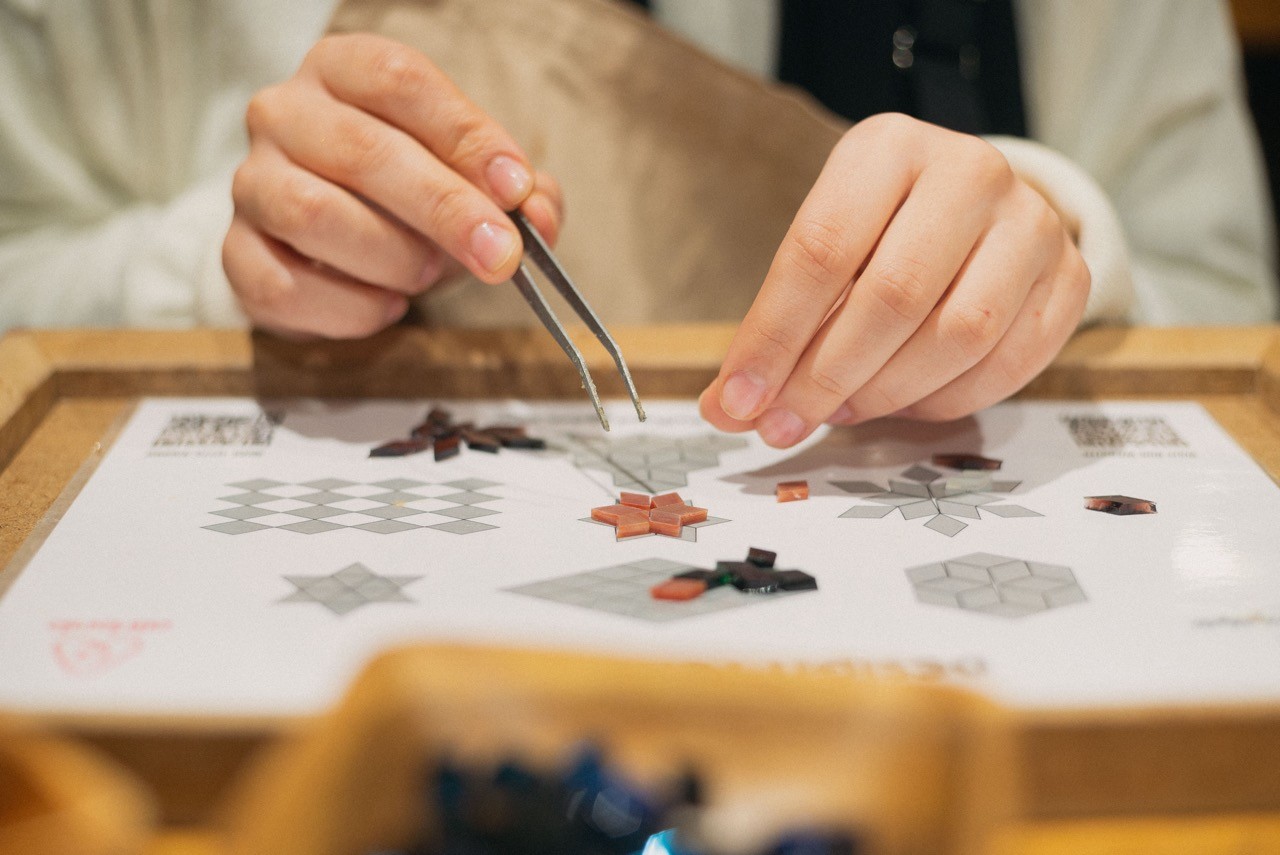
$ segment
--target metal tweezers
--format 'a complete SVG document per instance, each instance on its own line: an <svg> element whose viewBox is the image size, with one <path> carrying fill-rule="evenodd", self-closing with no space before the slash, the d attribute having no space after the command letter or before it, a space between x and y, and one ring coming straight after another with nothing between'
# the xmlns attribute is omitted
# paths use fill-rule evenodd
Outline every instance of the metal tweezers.
<svg viewBox="0 0 1280 855"><path fill-rule="evenodd" d="M563 326L535 283L526 264L529 260L538 268L605 348L613 359L634 405L639 421L645 421L646 415L622 353L613 338L569 278L546 244L524 215L519 210L509 213L524 242L524 259L511 281L548 331L573 363L592 402L603 429L610 430L597 390L581 353L568 336Z"/></svg>

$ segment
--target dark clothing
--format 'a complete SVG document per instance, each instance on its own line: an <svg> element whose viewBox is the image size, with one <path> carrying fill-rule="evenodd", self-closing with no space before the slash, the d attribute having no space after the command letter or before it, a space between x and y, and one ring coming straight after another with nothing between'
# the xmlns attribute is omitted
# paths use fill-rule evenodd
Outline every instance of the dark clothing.
<svg viewBox="0 0 1280 855"><path fill-rule="evenodd" d="M1026 136L1026 129L1012 0L781 0L778 79L807 90L828 108L854 122L880 112L902 112L932 123L967 133ZM649 0L631 0L648 8Z"/></svg>

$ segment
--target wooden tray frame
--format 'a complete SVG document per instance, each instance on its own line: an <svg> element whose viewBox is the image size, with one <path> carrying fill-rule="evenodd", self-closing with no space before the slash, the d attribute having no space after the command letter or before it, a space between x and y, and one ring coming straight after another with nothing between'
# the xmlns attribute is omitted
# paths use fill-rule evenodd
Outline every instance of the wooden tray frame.
<svg viewBox="0 0 1280 855"><path fill-rule="evenodd" d="M488 397L563 398L581 395L576 376L558 349L539 331L443 331L397 328L364 342L295 344L235 331L15 331L0 340L0 567L5 567L83 467L102 452L104 436L139 397L149 395L226 395L356 397ZM1020 817L1047 822L1096 817L1199 815L1216 812L1280 815L1280 704L1084 711L1070 710L1018 713L1014 719ZM1021 394L1025 397L1081 399L1194 399L1202 403L1272 477L1280 481L1280 327L1220 329L1097 329L1078 334L1049 369ZM41 722L92 742L124 762L160 794L164 816L171 822L201 822L255 752L302 723L289 719L49 716ZM647 398L696 396L715 373L734 330L728 326L693 326L617 329L639 387ZM575 334L605 395L622 394L605 355L584 332Z"/></svg>

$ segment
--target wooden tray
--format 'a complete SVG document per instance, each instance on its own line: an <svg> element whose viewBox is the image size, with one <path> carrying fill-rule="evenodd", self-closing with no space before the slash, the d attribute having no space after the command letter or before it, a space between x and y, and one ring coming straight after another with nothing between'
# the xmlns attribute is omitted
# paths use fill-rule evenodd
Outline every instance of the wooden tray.
<svg viewBox="0 0 1280 855"><path fill-rule="evenodd" d="M581 394L570 364L542 331L435 331L400 328L359 343L291 344L238 332L17 331L0 340L0 567L7 564L83 468L99 454L112 428L138 397L149 395L228 395L356 397L575 397ZM1017 817L1037 821L1218 812L1280 814L1280 704L1223 707L1017 713L1011 724ZM1078 335L1049 369L1022 394L1029 397L1085 399L1123 398L1190 399L1201 402L1274 479L1280 479L1280 328L1100 329ZM48 722L90 741L121 760L156 789L169 822L203 821L234 775L261 746L302 723L294 720L65 717ZM714 375L733 331L718 325L616 330L639 386L647 398L695 396ZM604 354L586 334L577 336L605 395L622 394Z"/></svg>

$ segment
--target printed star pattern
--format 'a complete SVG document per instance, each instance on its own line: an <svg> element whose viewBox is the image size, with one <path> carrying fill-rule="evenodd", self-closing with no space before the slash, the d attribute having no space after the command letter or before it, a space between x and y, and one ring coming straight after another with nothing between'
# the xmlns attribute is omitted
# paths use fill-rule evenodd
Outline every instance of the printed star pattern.
<svg viewBox="0 0 1280 855"><path fill-rule="evenodd" d="M865 494L864 499L872 504L856 506L841 514L841 518L866 519L883 519L897 509L904 519L910 520L928 517L925 527L952 538L970 525L963 520L979 520L995 516L1004 518L1019 517L1041 517L1040 513L1017 504L1004 504L1000 494L1010 493L1020 485L1019 481L993 480L988 473L964 472L944 477L941 472L917 464L903 472L899 478L890 479L888 490L870 481L831 481L832 485L850 494Z"/></svg>
<svg viewBox="0 0 1280 855"><path fill-rule="evenodd" d="M402 589L422 576L384 576L373 572L363 564L354 563L328 576L287 575L282 577L295 586L296 590L278 602L285 603L318 603L336 615L342 616L364 606L377 603L415 603Z"/></svg>

